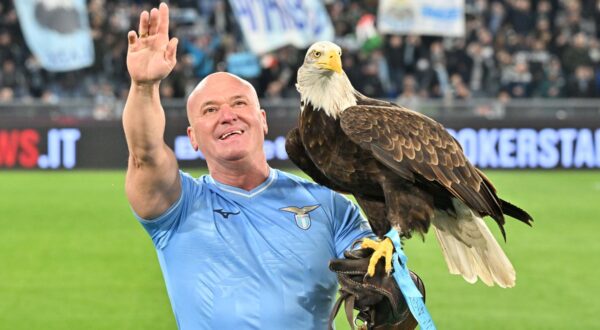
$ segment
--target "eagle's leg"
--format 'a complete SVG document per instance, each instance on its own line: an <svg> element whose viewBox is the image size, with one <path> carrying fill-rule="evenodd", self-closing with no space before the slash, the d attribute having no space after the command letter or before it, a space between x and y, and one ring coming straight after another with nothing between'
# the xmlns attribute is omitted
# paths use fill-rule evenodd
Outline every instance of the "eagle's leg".
<svg viewBox="0 0 600 330"><path fill-rule="evenodd" d="M361 245L362 248L370 248L374 250L369 263L367 274L372 277L373 277L375 273L375 269L376 265L381 258L385 258L385 270L387 275L389 275L392 269L392 258L394 250L393 244L389 238L386 238L381 241L376 241L369 239L364 239Z"/></svg>
<svg viewBox="0 0 600 330"><path fill-rule="evenodd" d="M382 236L389 231L389 224L386 213L387 213L386 205L383 199L379 197L375 198L363 195L355 194L356 199L361 208L365 213L373 232L380 236ZM393 245L389 239L385 238L381 241L377 241L368 239L364 239L361 245L362 248L370 248L376 251L371 256L368 273L371 277L374 275L377 262L381 257L385 257L385 269L388 274L391 272L392 266L392 261Z"/></svg>

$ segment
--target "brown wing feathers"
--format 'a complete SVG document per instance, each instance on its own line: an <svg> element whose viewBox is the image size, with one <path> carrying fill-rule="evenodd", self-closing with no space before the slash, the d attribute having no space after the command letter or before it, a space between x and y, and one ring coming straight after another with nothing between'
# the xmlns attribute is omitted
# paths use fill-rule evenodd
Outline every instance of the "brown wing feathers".
<svg viewBox="0 0 600 330"><path fill-rule="evenodd" d="M306 153L305 149L301 141L298 128L294 128L286 135L286 146L285 144L286 151L291 161L300 169L309 176L317 183L328 187L342 193L350 193L325 176L315 165Z"/></svg>
<svg viewBox="0 0 600 330"><path fill-rule="evenodd" d="M370 106L362 105L346 109L340 117L342 129L354 142L367 149L371 149L376 157L395 172L409 180L415 180L407 173L416 173L428 180L437 182L445 188L456 197L464 201L466 205L483 214L492 216L502 228L504 221L498 198L483 180L476 169L466 159L459 144L444 129L441 125L426 117L417 113L401 108L390 103L390 106Z"/></svg>

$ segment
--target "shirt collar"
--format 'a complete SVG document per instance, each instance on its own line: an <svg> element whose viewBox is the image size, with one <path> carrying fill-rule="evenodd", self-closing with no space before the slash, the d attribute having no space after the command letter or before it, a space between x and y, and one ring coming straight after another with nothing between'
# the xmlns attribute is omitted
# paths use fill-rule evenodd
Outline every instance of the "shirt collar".
<svg viewBox="0 0 600 330"><path fill-rule="evenodd" d="M253 189L249 191L236 187L221 183L215 180L210 174L206 176L207 182L213 184L221 190L232 194L248 198L251 198L261 193L271 186L275 181L277 177L277 171L269 167L269 174L266 180L258 186Z"/></svg>

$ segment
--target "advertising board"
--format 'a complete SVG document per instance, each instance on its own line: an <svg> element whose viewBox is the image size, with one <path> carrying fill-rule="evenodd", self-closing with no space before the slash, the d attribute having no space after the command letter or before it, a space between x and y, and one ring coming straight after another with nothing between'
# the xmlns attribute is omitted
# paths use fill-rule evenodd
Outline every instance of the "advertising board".
<svg viewBox="0 0 600 330"><path fill-rule="evenodd" d="M482 118L445 119L443 123L461 144L467 157L479 168L510 169L585 169L600 168L600 121L578 120L554 120L550 119L533 121L513 120L489 120ZM0 125L0 169L33 169L126 168L128 154L121 121L87 122L60 124L49 121L12 124L4 120ZM173 150L182 168L206 166L201 153L193 151L186 134L187 122L183 119L168 121L165 133L165 141ZM296 124L294 119L269 121L269 133L265 140L265 153L272 167L288 167L293 165L288 159L285 150L285 134Z"/></svg>

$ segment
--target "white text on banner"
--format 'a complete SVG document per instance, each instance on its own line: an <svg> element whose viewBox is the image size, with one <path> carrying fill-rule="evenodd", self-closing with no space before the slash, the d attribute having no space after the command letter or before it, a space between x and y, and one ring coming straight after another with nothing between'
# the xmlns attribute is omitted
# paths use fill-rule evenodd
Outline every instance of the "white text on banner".
<svg viewBox="0 0 600 330"><path fill-rule="evenodd" d="M321 1L317 0L229 0L237 20L243 32L246 43L250 50L257 54L262 54L290 44L300 48L306 48L315 41L324 40L333 40L334 32L330 18Z"/></svg>

